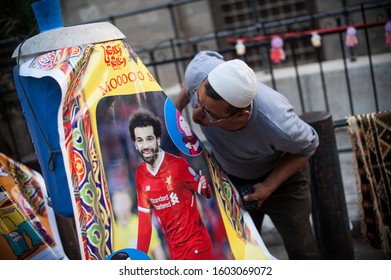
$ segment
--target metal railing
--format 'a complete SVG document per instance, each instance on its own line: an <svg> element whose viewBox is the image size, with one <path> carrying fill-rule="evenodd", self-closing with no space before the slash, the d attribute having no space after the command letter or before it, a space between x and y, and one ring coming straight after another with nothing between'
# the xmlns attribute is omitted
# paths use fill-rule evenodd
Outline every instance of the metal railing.
<svg viewBox="0 0 391 280"><path fill-rule="evenodd" d="M378 92L372 58L372 43L369 35L375 28L383 35L384 26L390 10L391 4L373 4L369 3L355 6L328 13L320 13L289 19L260 23L234 30L211 33L200 37L184 39L172 38L155 46L138 49L134 50L152 71L158 81L165 78L159 76L158 67L172 63L177 71L177 80L178 84L182 83L185 65L195 53L206 48L201 45L213 40L217 46L222 39L233 44L225 48L219 47L218 51L228 57L234 58L236 50L233 43L235 39L242 38L249 39L243 35L263 30L263 36L250 37L247 50L256 49L260 58L262 53L267 53L266 61L259 60L259 65L253 65L256 70L268 67L266 71L270 74L272 87L278 90L278 82L275 76L275 70L287 66L292 66L294 70L301 108L297 108L303 112L308 111L304 102L305 93L301 85L299 69L302 64L295 52L295 43L300 40L309 40L309 34L316 29L321 35L323 41L327 41L328 37L337 36L336 41L331 47L335 48L334 56L343 62L343 70L349 103L349 112L352 116L355 112L351 82L349 76L349 67L346 61L355 59L355 52L363 56L367 56L369 61L368 68L370 75L368 82L372 85L373 95L375 106L374 110L379 111ZM286 29L286 33L280 33L285 42L285 49L290 60L286 63L274 66L269 57L270 40L274 34L269 31L277 27L282 27ZM325 110L330 111L329 98L323 67L324 59L324 48L330 47L326 44L318 48L313 48L313 62L318 64L321 80L321 90L324 98ZM347 26L355 26L359 35L365 39L358 46L348 49L345 44L345 34ZM293 24L310 21L314 30L297 31L291 28ZM376 14L371 16L372 20L368 21L368 13L374 10ZM336 120L336 126L342 126L344 119ZM192 52L183 54L183 49L187 50L191 48ZM355 18L355 22L345 19L350 16ZM310 63L307 59L304 64ZM246 61L246 56L241 58Z"/></svg>
<svg viewBox="0 0 391 280"><path fill-rule="evenodd" d="M275 71L285 66L293 67L295 75L297 94L300 106L298 110L304 113L309 110L304 101L307 94L303 88L300 75L300 66L312 62L318 65L321 82L319 89L322 93L325 112L330 110L330 97L323 67L325 60L325 49L334 48L332 59L340 59L343 63L343 72L349 109L347 113L352 115L357 114L354 106L348 60L354 60L356 55L368 57L368 69L370 76L367 82L371 84L374 103L373 111L380 111L378 93L372 56L375 53L388 51L385 46L382 50L373 50L373 45L385 40L379 37L384 35L384 25L390 17L391 3L365 3L348 7L343 7L337 10L328 12L321 12L298 17L272 21L262 22L257 14L255 2L252 1L254 20L253 24L232 30L221 31L190 38L180 38L174 9L178 6L202 1L188 1L174 1L144 9L129 12L102 18L96 21L110 21L115 25L118 19L127 18L144 13L149 13L157 10L168 9L170 16L174 37L155 45L134 49L160 84L165 84L166 74L161 75L159 69L170 65L176 74L174 78L170 76L170 84L181 84L183 80L183 75L186 65L196 52L208 48L212 45L218 46L216 50L228 58L237 58L234 41L241 37L247 40L247 51L253 54L252 57L246 55L241 58L251 65L255 70L266 69L264 71L270 74L271 86L278 90L279 82L275 75ZM309 49L311 60L302 60L296 47L298 41L308 40L313 31L317 31L322 37L322 41L326 42L331 40L333 43L325 43L318 48ZM287 61L279 65L273 65L269 57L270 41L274 35L280 35L284 39ZM345 44L345 35L347 26L354 26L360 38L360 44L353 48L347 48ZM345 119L336 119L335 123L337 127L345 125ZM374 32L380 35L376 42L368 35ZM302 30L302 23L312 26L311 30ZM261 59L253 61L254 54ZM253 34L263 34L257 37Z"/></svg>
<svg viewBox="0 0 391 280"><path fill-rule="evenodd" d="M295 84L298 92L297 96L300 107L296 109L304 113L310 109L305 102L306 97L309 93L303 89L300 68L304 65L311 62L317 64L321 82L318 91L322 91L324 110L330 111L330 99L329 88L325 80L325 73L323 68L328 47L334 49L332 55L333 59L340 59L343 63L343 70L346 87L346 94L349 101L349 114L355 114L354 101L354 95L352 91L348 60L353 60L356 54L368 57L369 80L364 82L371 84L373 97L376 111L380 110L378 95L378 90L372 58L373 54L387 51L386 47L374 49L370 34L375 33L384 35L384 24L390 17L391 3L365 3L328 12L323 12L297 17L265 22L261 21L256 11L254 1L252 1L254 20L253 24L235 29L209 33L204 35L190 38L180 38L178 25L175 10L178 6L199 2L208 2L201 0L184 0L180 1L173 1L143 9L108 16L91 22L108 21L116 25L117 20L164 9L168 10L174 37L156 45L133 48L150 70L158 82L167 84L165 75L161 75L159 70L163 67L171 66L175 71L175 78L170 77L170 84L182 85L185 67L195 53L212 45L217 46L216 50L228 58L237 57L234 42L239 38L245 38L247 50L253 56L247 55L240 58L248 62L256 71L261 69L270 76L271 87L279 89L279 80L275 73L286 66L293 67ZM0 100L2 108L8 108L1 111L1 123L2 137L8 137L19 160L27 153L19 151L18 137L15 132L18 128L13 127L13 117L10 113L9 106L17 100L16 92L11 88L3 92L3 86L0 90ZM270 39L277 34L284 38L287 59L284 63L276 65L271 62L269 53L270 47ZM296 43L301 40L309 40L312 31L316 31L321 34L323 43L319 48L311 48L310 60L301 58L296 47ZM344 42L346 27L351 25L355 26L361 39L361 43L356 47L348 52ZM335 119L335 128L347 125L344 119ZM311 30L302 29L300 23L310 23ZM261 59L254 60L254 54ZM2 77L8 74L2 71ZM26 136L29 131L25 130Z"/></svg>

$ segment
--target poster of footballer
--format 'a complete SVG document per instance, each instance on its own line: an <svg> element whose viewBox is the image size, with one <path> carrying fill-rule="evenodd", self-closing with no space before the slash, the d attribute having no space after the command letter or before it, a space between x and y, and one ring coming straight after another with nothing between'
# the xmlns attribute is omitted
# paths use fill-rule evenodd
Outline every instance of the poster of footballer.
<svg viewBox="0 0 391 280"><path fill-rule="evenodd" d="M130 248L147 254L150 259L170 259L181 260L204 259L222 260L231 259L274 259L265 246L248 213L240 207L240 199L235 189L201 141L194 133L186 120L176 109L171 101L137 55L124 40L115 40L109 42L90 44L59 50L36 57L25 66L31 75L52 75L61 86L63 98L59 111L63 115L58 124L63 128L64 134L60 140L66 166L80 244L82 259L105 259L109 256L126 254L114 254ZM61 75L51 73L56 69L62 71ZM38 61L45 61L45 70Z"/></svg>

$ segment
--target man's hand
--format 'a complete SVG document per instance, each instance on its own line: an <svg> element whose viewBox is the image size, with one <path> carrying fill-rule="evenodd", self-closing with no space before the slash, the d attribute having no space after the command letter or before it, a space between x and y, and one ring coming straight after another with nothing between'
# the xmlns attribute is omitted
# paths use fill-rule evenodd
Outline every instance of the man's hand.
<svg viewBox="0 0 391 280"><path fill-rule="evenodd" d="M182 112L183 108L185 108L189 102L190 100L186 92L186 88L184 82L181 88L181 89L181 90L179 94L175 100L173 102L178 111Z"/></svg>
<svg viewBox="0 0 391 280"><path fill-rule="evenodd" d="M262 207L261 206L268 197L272 194L273 190L262 182L261 182L253 185L254 192L251 194L246 195L242 198L246 201L257 201L257 203L258 207Z"/></svg>
<svg viewBox="0 0 391 280"><path fill-rule="evenodd" d="M279 163L263 182L260 182L253 185L254 193L245 196L242 198L246 201L257 201L259 208L269 196L284 182L291 176L297 172L302 167L309 161L309 157L305 156L290 154L286 153L281 159Z"/></svg>
<svg viewBox="0 0 391 280"><path fill-rule="evenodd" d="M210 186L206 178L202 173L202 170L199 170L199 174L200 178L199 181L198 188L201 192L201 194L207 198L210 198L212 194Z"/></svg>
<svg viewBox="0 0 391 280"><path fill-rule="evenodd" d="M201 189L206 189L208 187L208 183L205 177L202 173L202 170L199 170L199 177L200 175L199 183L199 187L201 187Z"/></svg>

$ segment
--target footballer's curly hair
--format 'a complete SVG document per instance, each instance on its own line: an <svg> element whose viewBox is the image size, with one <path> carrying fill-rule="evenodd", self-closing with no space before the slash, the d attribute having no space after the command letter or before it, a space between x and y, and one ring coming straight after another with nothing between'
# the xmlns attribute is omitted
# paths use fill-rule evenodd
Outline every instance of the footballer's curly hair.
<svg viewBox="0 0 391 280"><path fill-rule="evenodd" d="M135 128L139 127L143 127L152 126L155 134L156 138L160 138L162 134L162 128L161 123L159 118L154 116L151 112L145 109L143 109L136 112L130 117L129 122L129 129L130 135L132 140L135 141L135 134L134 132Z"/></svg>

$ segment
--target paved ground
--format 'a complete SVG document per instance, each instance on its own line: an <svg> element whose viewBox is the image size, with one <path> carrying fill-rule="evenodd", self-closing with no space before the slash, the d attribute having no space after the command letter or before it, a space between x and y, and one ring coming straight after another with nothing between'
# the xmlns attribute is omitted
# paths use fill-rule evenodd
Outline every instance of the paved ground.
<svg viewBox="0 0 391 280"><path fill-rule="evenodd" d="M288 260L288 257L284 247L280 236L271 223L270 220L265 219L265 223L263 227L263 231L262 233L263 239L269 251L272 255L278 259L283 260ZM367 244L364 243L359 232L357 228L352 229L354 255L356 260L385 260L384 255L380 249L376 249Z"/></svg>
<svg viewBox="0 0 391 280"><path fill-rule="evenodd" d="M339 157L341 168L341 172L343 181L349 219L351 223L354 254L356 260L385 260L384 255L380 249L376 249L369 245L364 243L359 228L360 222L358 198L354 172L352 161L352 152L342 152ZM262 232L263 239L271 254L278 259L286 260L288 258L283 245L281 238L268 217L266 217L263 225ZM351 148L350 140L346 128L341 128L336 131L337 139L336 137L337 143L339 149L347 148Z"/></svg>

